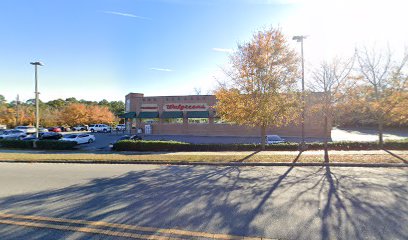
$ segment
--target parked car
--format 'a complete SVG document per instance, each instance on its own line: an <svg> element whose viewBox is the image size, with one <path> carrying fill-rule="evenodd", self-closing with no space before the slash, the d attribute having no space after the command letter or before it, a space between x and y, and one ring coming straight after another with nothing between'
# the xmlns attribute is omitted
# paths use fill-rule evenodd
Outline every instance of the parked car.
<svg viewBox="0 0 408 240"><path fill-rule="evenodd" d="M58 128L60 128L62 132L66 132L71 131L71 128L67 126L61 126Z"/></svg>
<svg viewBox="0 0 408 240"><path fill-rule="evenodd" d="M72 130L75 131L87 131L88 130L88 126L86 125L79 125L72 127Z"/></svg>
<svg viewBox="0 0 408 240"><path fill-rule="evenodd" d="M138 140L142 140L142 137L138 135L126 135L122 136L117 139L113 142L109 144L109 146L112 150L114 144L120 141L125 140L134 140L134 141Z"/></svg>
<svg viewBox="0 0 408 240"><path fill-rule="evenodd" d="M122 131L126 130L126 125L124 124L119 124L115 127L116 131Z"/></svg>
<svg viewBox="0 0 408 240"><path fill-rule="evenodd" d="M41 133L39 137L40 140L58 140L62 138L63 136L62 134L54 132L43 132L45 133Z"/></svg>
<svg viewBox="0 0 408 240"><path fill-rule="evenodd" d="M272 144L285 143L287 142L278 135L266 135L266 144Z"/></svg>
<svg viewBox="0 0 408 240"><path fill-rule="evenodd" d="M4 133L0 135L0 139L16 139L20 140L27 136L27 134L23 131L13 129L15 130L7 130L3 132Z"/></svg>
<svg viewBox="0 0 408 240"><path fill-rule="evenodd" d="M29 141L36 140L37 139L35 135L34 134L30 134L32 135L29 135L21 139L21 140L25 141Z"/></svg>
<svg viewBox="0 0 408 240"><path fill-rule="evenodd" d="M22 131L27 134L31 134L36 133L36 128L32 126L19 126L15 127L15 130L19 130Z"/></svg>
<svg viewBox="0 0 408 240"><path fill-rule="evenodd" d="M59 133L53 132L41 132L43 133L39 133L39 137L38 140L57 140L61 139L63 135ZM23 140L36 140L35 134L31 134L33 135L29 135L22 139Z"/></svg>
<svg viewBox="0 0 408 240"><path fill-rule="evenodd" d="M94 124L89 126L89 130L92 132L111 132L111 127L105 124Z"/></svg>
<svg viewBox="0 0 408 240"><path fill-rule="evenodd" d="M51 132L61 132L62 131L61 128L57 127L52 127L48 128L48 131Z"/></svg>
<svg viewBox="0 0 408 240"><path fill-rule="evenodd" d="M77 143L78 144L91 143L95 141L95 136L90 134L66 134L68 135L63 135L63 137L59 140L66 141L73 141Z"/></svg>
<svg viewBox="0 0 408 240"><path fill-rule="evenodd" d="M39 132L41 133L42 132L49 132L48 129L44 128L39 128Z"/></svg>

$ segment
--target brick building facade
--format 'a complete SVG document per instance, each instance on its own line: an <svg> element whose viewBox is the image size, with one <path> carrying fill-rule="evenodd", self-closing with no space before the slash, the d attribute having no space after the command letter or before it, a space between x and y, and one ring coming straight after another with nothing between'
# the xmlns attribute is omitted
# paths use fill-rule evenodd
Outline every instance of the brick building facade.
<svg viewBox="0 0 408 240"><path fill-rule="evenodd" d="M142 129L145 134L166 135L182 135L205 136L260 136L260 128L243 126L232 124L222 122L215 114L213 107L217 101L215 95L196 95L174 96L150 96L146 97L141 93L129 93L126 97L125 105L126 109L126 113L121 117L126 119L127 129L132 129L136 132L137 129ZM319 101L320 93L313 93L306 98L305 138L324 138L322 115L321 113L312 112L310 106ZM301 135L301 126L300 125L291 125L284 127L267 129L267 134L276 134L287 137L296 137Z"/></svg>

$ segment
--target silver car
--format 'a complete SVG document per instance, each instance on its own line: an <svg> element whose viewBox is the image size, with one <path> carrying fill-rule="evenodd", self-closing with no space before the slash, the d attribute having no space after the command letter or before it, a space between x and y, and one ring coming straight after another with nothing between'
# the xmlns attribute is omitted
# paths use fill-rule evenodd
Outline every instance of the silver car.
<svg viewBox="0 0 408 240"><path fill-rule="evenodd" d="M27 136L28 135L24 132L20 130L15 130L16 129L12 130L7 130L3 132L0 136L0 139L16 139L20 140Z"/></svg>
<svg viewBox="0 0 408 240"><path fill-rule="evenodd" d="M18 126L14 128L16 129L14 130L19 130L25 132L27 134L31 134L36 133L36 128L32 126Z"/></svg>

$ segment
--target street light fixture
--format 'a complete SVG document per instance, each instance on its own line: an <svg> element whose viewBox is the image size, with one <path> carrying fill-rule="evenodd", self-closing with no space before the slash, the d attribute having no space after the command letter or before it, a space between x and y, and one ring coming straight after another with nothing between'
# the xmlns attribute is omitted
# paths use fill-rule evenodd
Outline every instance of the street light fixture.
<svg viewBox="0 0 408 240"><path fill-rule="evenodd" d="M305 119L305 92L304 73L304 64L303 45L303 40L306 39L307 36L301 35L297 36L294 36L292 39L297 41L301 43L301 54L302 72L302 106L301 121L302 135L301 150L304 150L305 144L305 125L304 127Z"/></svg>
<svg viewBox="0 0 408 240"><path fill-rule="evenodd" d="M43 64L42 63L37 61L38 62L30 62L30 64L35 66L35 94L36 112L35 116L36 120L36 138L40 137L39 136L39 97L38 86L38 82L37 67L39 66L43 66Z"/></svg>

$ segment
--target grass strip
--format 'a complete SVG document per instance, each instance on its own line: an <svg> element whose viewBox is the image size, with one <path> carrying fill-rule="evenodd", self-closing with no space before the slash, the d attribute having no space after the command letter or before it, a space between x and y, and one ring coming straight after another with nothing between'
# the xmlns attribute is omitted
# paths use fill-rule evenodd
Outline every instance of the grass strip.
<svg viewBox="0 0 408 240"><path fill-rule="evenodd" d="M105 162L126 161L146 161L193 162L271 162L293 162L298 155L293 154L268 154L268 152L261 152L257 153L251 152L227 153L219 154L215 153L211 154L187 153L177 154L179 153L141 153L137 154L105 153L26 153L4 152L0 154L0 160L4 160L11 161L15 160L22 161L61 161L85 161ZM386 153L382 154L334 154L330 155L330 162L361 163L404 163L404 160L408 160L408 152L404 152L397 155L401 158L397 158ZM304 152L297 161L302 163L320 163L324 161L322 153L311 154Z"/></svg>

